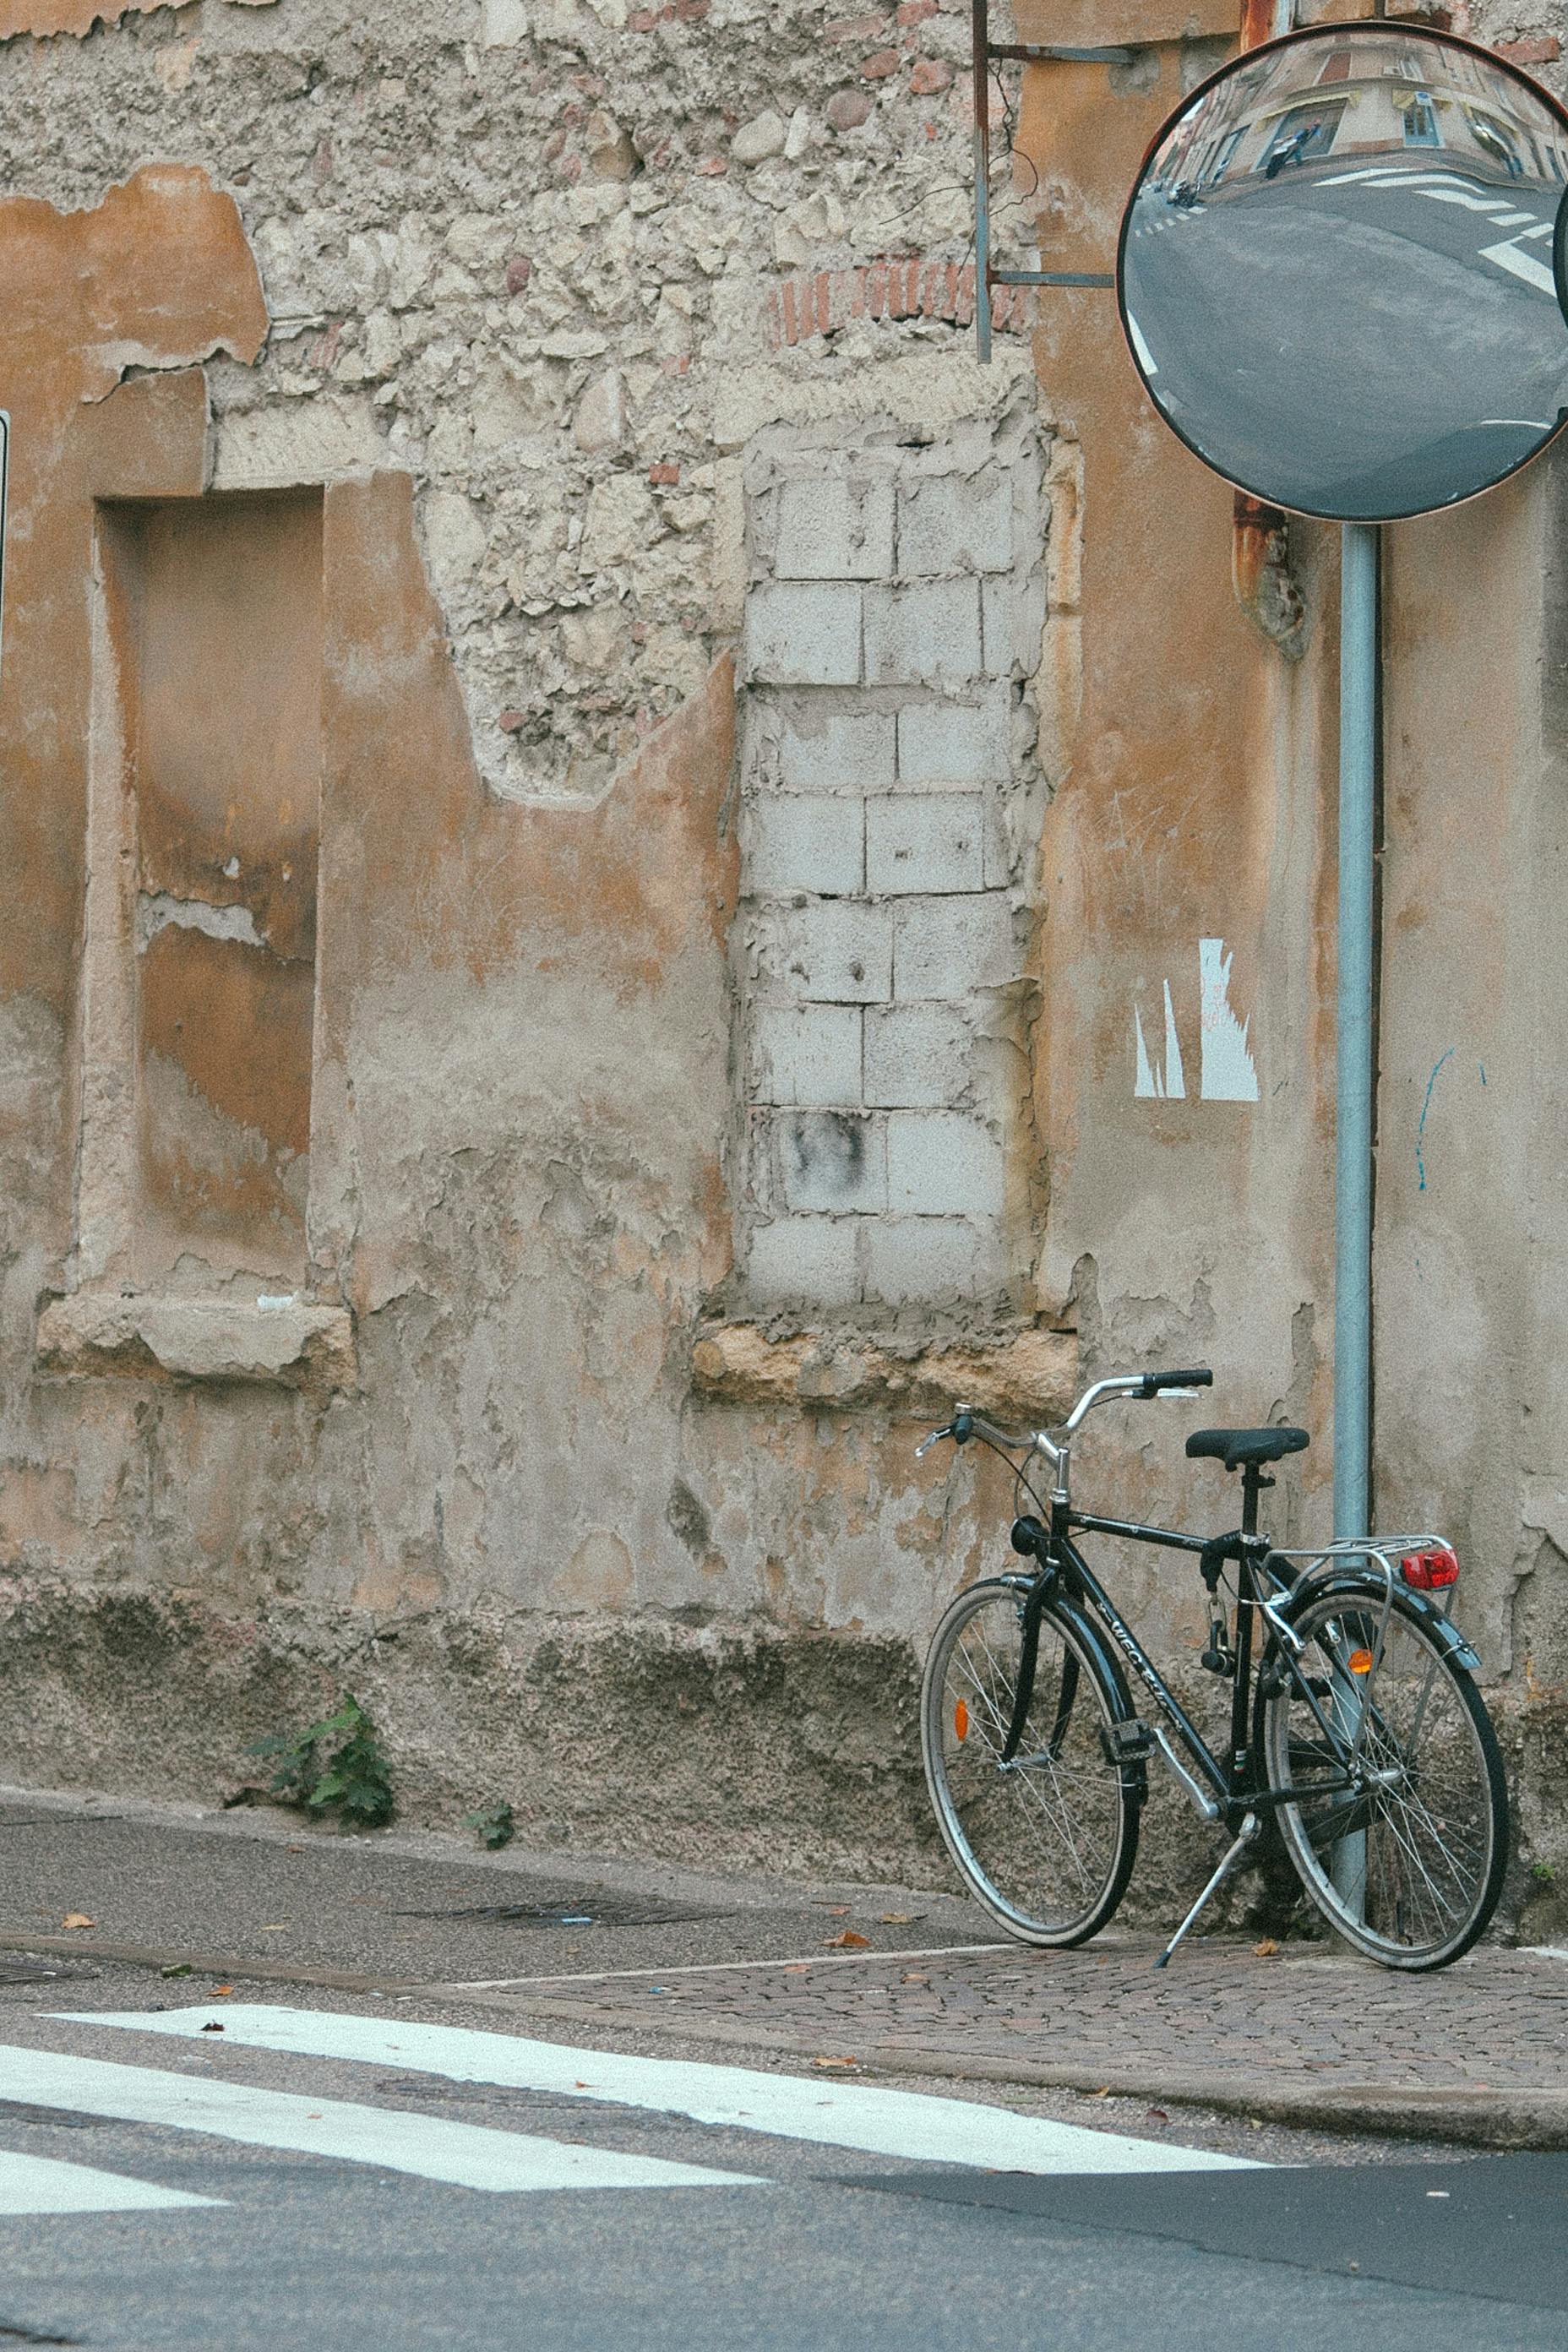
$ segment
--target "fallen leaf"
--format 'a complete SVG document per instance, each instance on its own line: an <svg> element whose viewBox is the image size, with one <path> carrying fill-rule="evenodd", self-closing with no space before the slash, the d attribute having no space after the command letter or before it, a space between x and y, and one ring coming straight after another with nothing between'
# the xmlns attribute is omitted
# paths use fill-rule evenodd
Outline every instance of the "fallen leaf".
<svg viewBox="0 0 1568 2352"><path fill-rule="evenodd" d="M841 1917L847 1916L852 1906L846 1905L818 1905L815 1906L824 1908L828 1916Z"/></svg>
<svg viewBox="0 0 1568 2352"><path fill-rule="evenodd" d="M89 1929L96 1927L97 1922L88 1915L79 1912L66 1914L62 1921L62 1927L67 1930L76 1930Z"/></svg>
<svg viewBox="0 0 1568 2352"><path fill-rule="evenodd" d="M817 2069L855 2069L859 2063L855 2057L842 2056L817 2056L811 2062Z"/></svg>
<svg viewBox="0 0 1568 2352"><path fill-rule="evenodd" d="M813 1963L799 1962L785 1965L784 1973L810 1973Z"/></svg>
<svg viewBox="0 0 1568 2352"><path fill-rule="evenodd" d="M852 1929L846 1929L840 1935L826 1941L824 1948L869 1948L869 1938Z"/></svg>
<svg viewBox="0 0 1568 2352"><path fill-rule="evenodd" d="M1255 2130L1261 2130L1263 2126L1261 2120L1256 2117L1248 2117L1249 2126Z"/></svg>
<svg viewBox="0 0 1568 2352"><path fill-rule="evenodd" d="M210 1989L212 1996L218 1997L232 1995L234 1989L233 1985L226 1982L214 1985Z"/></svg>
<svg viewBox="0 0 1568 2352"><path fill-rule="evenodd" d="M901 1977L900 1981L907 1984L929 1984L931 1980L929 1975L917 1972L908 1972Z"/></svg>
<svg viewBox="0 0 1568 2352"><path fill-rule="evenodd" d="M1269 1937L1264 1937L1254 1946L1253 1950L1256 1957L1267 1958L1278 1956L1279 1949L1279 1942Z"/></svg>
<svg viewBox="0 0 1568 2352"><path fill-rule="evenodd" d="M1110 2095L1110 2085L1104 2085L1095 2089L1089 2095L1098 2099L1107 2098Z"/></svg>
<svg viewBox="0 0 1568 2352"><path fill-rule="evenodd" d="M1145 2110L1145 2120L1163 2125L1168 2124L1170 2120L1168 2113L1161 2107L1151 2106Z"/></svg>
<svg viewBox="0 0 1568 2352"><path fill-rule="evenodd" d="M168 1979L185 1977L193 1973L192 1966L188 1961L163 1966L160 1972L163 1978Z"/></svg>
<svg viewBox="0 0 1568 2352"><path fill-rule="evenodd" d="M880 1915L882 1924L908 1925L913 1923L913 1915L901 1914L889 1912Z"/></svg>
<svg viewBox="0 0 1568 2352"><path fill-rule="evenodd" d="M225 2027L221 2021L210 2021L204 2023L200 2031L205 2033L219 2033L225 2032Z"/></svg>

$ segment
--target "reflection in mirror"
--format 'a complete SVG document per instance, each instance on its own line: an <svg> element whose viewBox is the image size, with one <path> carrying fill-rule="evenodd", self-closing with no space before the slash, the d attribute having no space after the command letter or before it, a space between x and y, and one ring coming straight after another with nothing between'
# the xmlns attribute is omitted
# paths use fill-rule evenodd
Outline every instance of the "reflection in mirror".
<svg viewBox="0 0 1568 2352"><path fill-rule="evenodd" d="M1144 166L1123 220L1118 285L1127 338L1152 396L1167 421L1214 468L1257 497L1290 509L1342 520L1381 520L1437 509L1489 487L1537 453L1563 422L1568 397L1568 323L1558 299L1553 233L1568 192L1568 116L1529 78L1474 46L1426 31L1344 25L1318 28L1247 54L1215 78L1166 125Z"/></svg>

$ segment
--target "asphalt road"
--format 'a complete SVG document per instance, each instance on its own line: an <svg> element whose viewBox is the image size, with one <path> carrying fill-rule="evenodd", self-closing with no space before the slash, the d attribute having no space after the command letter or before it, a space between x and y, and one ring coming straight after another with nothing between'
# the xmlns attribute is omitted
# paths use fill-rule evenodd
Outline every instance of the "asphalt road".
<svg viewBox="0 0 1568 2352"><path fill-rule="evenodd" d="M573 2047L496 2029L496 2013L460 2003L174 1986L144 1970L99 1969L90 1979L0 1989L0 2341L243 2352L290 2344L479 2347L882 2352L880 2347L1036 2346L1068 2352L1148 2343L1218 2352L1270 2339L1303 2352L1364 2340L1392 2352L1563 2346L1568 2290L1561 2261L1568 2159L1343 2144L1117 2105L1086 2127L1092 2103L976 2099L778 2064L743 2069L658 2049Z"/></svg>
<svg viewBox="0 0 1568 2352"><path fill-rule="evenodd" d="M1414 154L1390 169L1328 163L1215 190L1187 209L1148 189L1137 200L1124 257L1124 290L1141 365L1172 422L1220 469L1289 506L1340 514L1415 511L1449 502L1520 463L1548 436L1568 395L1568 331L1552 284L1552 233L1557 191L1486 180L1443 159Z"/></svg>

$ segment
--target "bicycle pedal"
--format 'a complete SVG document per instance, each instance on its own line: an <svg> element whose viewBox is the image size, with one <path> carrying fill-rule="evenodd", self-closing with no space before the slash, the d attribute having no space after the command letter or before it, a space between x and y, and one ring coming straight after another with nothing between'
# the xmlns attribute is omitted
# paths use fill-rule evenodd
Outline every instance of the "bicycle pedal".
<svg viewBox="0 0 1568 2352"><path fill-rule="evenodd" d="M1117 1764L1137 1761L1151 1755L1155 1746L1153 1732L1149 1726L1137 1717L1100 1727L1100 1743L1108 1762Z"/></svg>

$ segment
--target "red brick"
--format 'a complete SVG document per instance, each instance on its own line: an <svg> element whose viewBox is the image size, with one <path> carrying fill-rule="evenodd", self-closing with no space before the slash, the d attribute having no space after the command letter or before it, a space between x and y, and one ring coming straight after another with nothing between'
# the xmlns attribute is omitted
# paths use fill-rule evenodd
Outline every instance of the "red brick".
<svg viewBox="0 0 1568 2352"><path fill-rule="evenodd" d="M505 275L506 289L509 295L516 295L524 289L528 284L531 274L531 262L528 257L519 255L511 257L507 264Z"/></svg>
<svg viewBox="0 0 1568 2352"><path fill-rule="evenodd" d="M710 14L710 0L675 0L675 13L678 18L684 22L700 21Z"/></svg>
<svg viewBox="0 0 1568 2352"><path fill-rule="evenodd" d="M730 167L727 159L710 155L700 160L695 167L697 174L702 176L719 176L726 174Z"/></svg>
<svg viewBox="0 0 1568 2352"><path fill-rule="evenodd" d="M897 52L889 48L872 53L862 60L859 70L862 79L874 81L888 79L898 72L900 61Z"/></svg>
<svg viewBox="0 0 1568 2352"><path fill-rule="evenodd" d="M664 358L661 362L662 373L673 376L685 376L689 371L691 362L689 354L682 354Z"/></svg>
<svg viewBox="0 0 1568 2352"><path fill-rule="evenodd" d="M884 315L887 295L888 269L885 261L877 261L871 264L868 273L867 292L867 309L872 319L879 319Z"/></svg>
<svg viewBox="0 0 1568 2352"><path fill-rule="evenodd" d="M937 13L936 0L902 0L897 10L897 22L901 26L912 26L926 20Z"/></svg>
<svg viewBox="0 0 1568 2352"><path fill-rule="evenodd" d="M668 461L663 461L649 467L647 478L651 487L672 487L679 484L680 478L680 468L679 465Z"/></svg>
<svg viewBox="0 0 1568 2352"><path fill-rule="evenodd" d="M640 8L632 12L627 20L629 29L636 33L644 34L654 30L658 21L658 16L654 11L645 8Z"/></svg>
<svg viewBox="0 0 1568 2352"><path fill-rule="evenodd" d="M1496 53L1519 65L1550 64L1556 61L1562 56L1562 46L1558 37L1551 35L1533 35L1495 44Z"/></svg>
<svg viewBox="0 0 1568 2352"><path fill-rule="evenodd" d="M844 88L834 93L828 100L826 110L827 121L835 130L844 131L863 124L872 113L873 101L866 92Z"/></svg>
<svg viewBox="0 0 1568 2352"><path fill-rule="evenodd" d="M850 315L855 318L864 317L867 306L866 280L868 272L863 268L857 268L851 274L851 290Z"/></svg>
<svg viewBox="0 0 1568 2352"><path fill-rule="evenodd" d="M528 717L525 712L509 709L501 710L498 723L501 731L511 734L521 731L528 725Z"/></svg>
<svg viewBox="0 0 1568 2352"><path fill-rule="evenodd" d="M830 278L826 273L819 271L815 281L816 331L822 334L828 333L832 323Z"/></svg>
<svg viewBox="0 0 1568 2352"><path fill-rule="evenodd" d="M934 95L947 89L953 81L953 68L944 59L922 58L916 62L910 76L910 88L911 94L918 96Z"/></svg>
<svg viewBox="0 0 1568 2352"><path fill-rule="evenodd" d="M794 346L798 338L795 285L793 278L785 281L783 292L784 339L786 345Z"/></svg>

